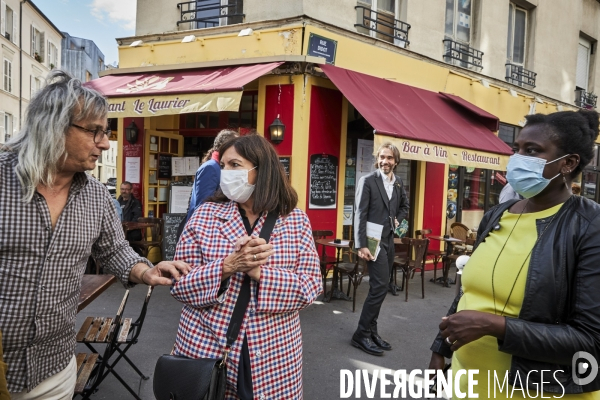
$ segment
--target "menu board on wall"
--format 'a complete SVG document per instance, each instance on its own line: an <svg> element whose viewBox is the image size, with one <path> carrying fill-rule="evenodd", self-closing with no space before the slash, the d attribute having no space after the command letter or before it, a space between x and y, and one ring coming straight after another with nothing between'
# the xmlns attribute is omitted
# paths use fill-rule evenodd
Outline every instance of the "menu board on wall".
<svg viewBox="0 0 600 400"><path fill-rule="evenodd" d="M164 222L163 227L162 257L164 261L172 261L174 257L176 247L178 239L178 235L177 234L179 226L186 217L186 213L164 213L162 216Z"/></svg>
<svg viewBox="0 0 600 400"><path fill-rule="evenodd" d="M172 175L171 157L172 156L159 154L158 157L158 178L169 179L170 179Z"/></svg>
<svg viewBox="0 0 600 400"><path fill-rule="evenodd" d="M283 166L288 179L290 179L291 158L291 157L292 156L279 156L279 160Z"/></svg>
<svg viewBox="0 0 600 400"><path fill-rule="evenodd" d="M337 188L338 158L332 155L324 154L316 154L310 156L310 186L309 209L336 209Z"/></svg>

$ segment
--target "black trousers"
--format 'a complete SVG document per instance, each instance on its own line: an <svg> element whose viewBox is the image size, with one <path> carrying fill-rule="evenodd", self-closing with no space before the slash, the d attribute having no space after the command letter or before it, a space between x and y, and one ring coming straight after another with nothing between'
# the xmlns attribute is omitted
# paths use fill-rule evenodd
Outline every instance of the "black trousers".
<svg viewBox="0 0 600 400"><path fill-rule="evenodd" d="M392 232L389 232L387 236L382 238L380 245L381 249L376 260L368 262L369 276L369 292L363 306L357 329L354 335L362 338L369 337L373 334L377 334L377 321L381 306L387 294L391 271L392 271L394 256L394 237Z"/></svg>

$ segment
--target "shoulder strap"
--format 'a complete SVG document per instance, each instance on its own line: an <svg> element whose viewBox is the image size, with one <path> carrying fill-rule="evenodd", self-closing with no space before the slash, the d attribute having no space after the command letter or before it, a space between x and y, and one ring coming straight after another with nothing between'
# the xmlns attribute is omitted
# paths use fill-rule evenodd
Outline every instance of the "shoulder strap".
<svg viewBox="0 0 600 400"><path fill-rule="evenodd" d="M246 275L242 284L227 331L227 347L229 349L238 336L242 324L243 318L250 300L250 277ZM278 211L270 211L268 214L258 237L265 239L268 244L273 229L278 217Z"/></svg>

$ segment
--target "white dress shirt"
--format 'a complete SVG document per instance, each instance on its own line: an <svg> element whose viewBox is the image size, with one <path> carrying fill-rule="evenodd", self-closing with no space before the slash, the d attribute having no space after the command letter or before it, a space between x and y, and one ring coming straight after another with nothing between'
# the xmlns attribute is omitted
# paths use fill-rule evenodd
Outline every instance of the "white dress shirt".
<svg viewBox="0 0 600 400"><path fill-rule="evenodd" d="M396 179L394 174L392 174L392 179L388 178L383 172L381 174L383 182L384 187L388 196L388 198L390 201L393 193L393 186L395 182Z"/></svg>

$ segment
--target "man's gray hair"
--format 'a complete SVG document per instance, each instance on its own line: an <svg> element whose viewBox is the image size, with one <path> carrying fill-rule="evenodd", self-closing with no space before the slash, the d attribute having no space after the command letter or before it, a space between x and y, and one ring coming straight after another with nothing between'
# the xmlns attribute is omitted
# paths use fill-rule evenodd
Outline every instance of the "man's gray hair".
<svg viewBox="0 0 600 400"><path fill-rule="evenodd" d="M56 176L67 157L65 150L65 138L70 125L86 119L99 119L107 117L108 107L108 102L102 94L92 89L82 86L81 82L62 70L53 70L47 75L45 87L38 92L31 100L26 110L25 117L20 133L5 144L5 151L15 151L18 155L18 163L16 169L16 173L23 188L23 201L28 202L32 199L38 185L42 184L47 187L53 187Z"/></svg>

